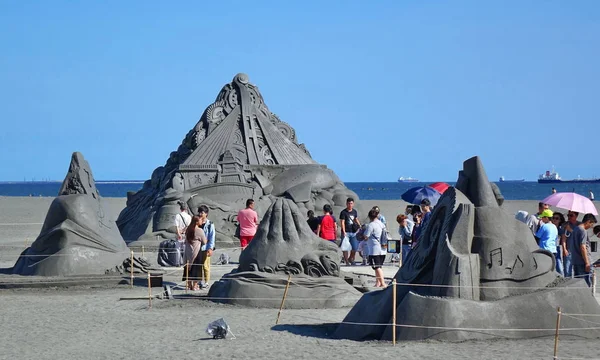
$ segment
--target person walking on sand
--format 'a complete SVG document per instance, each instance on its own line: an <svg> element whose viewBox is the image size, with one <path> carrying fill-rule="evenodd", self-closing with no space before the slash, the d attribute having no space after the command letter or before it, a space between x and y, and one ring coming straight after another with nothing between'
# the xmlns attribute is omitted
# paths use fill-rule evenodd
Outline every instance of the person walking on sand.
<svg viewBox="0 0 600 360"><path fill-rule="evenodd" d="M563 224L563 230L560 235L560 242L563 246L563 268L565 277L572 277L572 257L570 251L571 246L570 242L572 241L571 235L574 228L580 224L577 220L579 213L572 211L568 211L567 216L567 222Z"/></svg>
<svg viewBox="0 0 600 360"><path fill-rule="evenodd" d="M200 219L199 227L203 230L208 241L202 246L200 255L202 256L201 265L202 263L201 289L204 289L208 288L210 280L211 264L211 259L215 246L215 228L213 223L208 219L209 209L206 205L200 205L198 209L198 215Z"/></svg>
<svg viewBox="0 0 600 360"><path fill-rule="evenodd" d="M552 189L551 193L554 194L557 192L555 188L553 186Z"/></svg>
<svg viewBox="0 0 600 360"><path fill-rule="evenodd" d="M397 216L396 220L399 225L398 231L399 233L402 245L401 246L401 252L402 264L404 264L407 256L411 250L412 246L412 233L414 225L413 221L409 220L407 216L402 214Z"/></svg>
<svg viewBox="0 0 600 360"><path fill-rule="evenodd" d="M326 203L323 207L324 216L320 217L320 222L317 231L318 235L322 238L328 241L334 242L336 241L337 225L335 217L331 215L332 211L332 206Z"/></svg>
<svg viewBox="0 0 600 360"><path fill-rule="evenodd" d="M200 269L202 266L202 260L200 254L202 245L206 244L207 240L203 230L199 226L201 221L199 216L193 216L185 232L185 248L184 259L187 269L184 268L183 281L187 281L187 289L192 290L199 290L198 282L200 273Z"/></svg>
<svg viewBox="0 0 600 360"><path fill-rule="evenodd" d="M555 224L551 221L553 217L553 213L551 209L547 209L542 212L539 217L543 224L539 228L536 233L535 236L538 240L539 247L544 250L551 252L554 256L557 264L561 259L557 256L557 251L556 240L558 237L558 230Z"/></svg>
<svg viewBox="0 0 600 360"><path fill-rule="evenodd" d="M549 205L542 202L539 202L538 205L538 211L536 215L536 217L538 217L539 218L542 213L546 210L549 209Z"/></svg>
<svg viewBox="0 0 600 360"><path fill-rule="evenodd" d="M179 200L180 213L175 216L175 223L177 238L178 240L183 241L185 236L185 231L188 225L190 224L192 217L188 212L188 208L185 202Z"/></svg>
<svg viewBox="0 0 600 360"><path fill-rule="evenodd" d="M382 225L386 225L386 220L384 215L382 214L381 213L379 206L373 206L373 208L378 214L378 219L384 224Z"/></svg>
<svg viewBox="0 0 600 360"><path fill-rule="evenodd" d="M583 278L586 282L588 286L591 286L592 267L591 258L590 240L587 231L597 223L597 220L593 214L589 213L584 215L581 224L575 227L571 235L572 239L570 242L571 247L570 252L572 256L573 272L575 277Z"/></svg>
<svg viewBox="0 0 600 360"><path fill-rule="evenodd" d="M558 236L556 242L557 246L556 261L556 270L561 276L565 276L564 265L564 252L566 245L561 240L563 237L565 229L564 227L566 222L564 215L560 212L554 212L552 218L552 223L557 227L558 231Z"/></svg>
<svg viewBox="0 0 600 360"><path fill-rule="evenodd" d="M347 238L351 246L351 251L343 251L344 261L346 265L354 264L356 253L359 249L359 243L356 234L360 228L360 223L356 209L354 209L354 198L348 197L346 203L346 208L341 211L339 216L341 227L341 233L342 243Z"/></svg>
<svg viewBox="0 0 600 360"><path fill-rule="evenodd" d="M371 209L368 214L369 221L363 234L364 238L367 239L367 245L369 254L368 258L370 264L375 272L376 280L375 287L385 287L384 277L382 267L385 260L386 252L381 242L382 235L385 230L385 227L378 218L378 214L375 209Z"/></svg>
<svg viewBox="0 0 600 360"><path fill-rule="evenodd" d="M312 210L308 210L307 214L307 218L308 216L307 222L312 231L316 234L317 234L317 232L318 226L320 221L319 218L314 215L314 211Z"/></svg>
<svg viewBox="0 0 600 360"><path fill-rule="evenodd" d="M596 200L594 198L594 194L590 189L589 191L589 199L592 201Z"/></svg>
<svg viewBox="0 0 600 360"><path fill-rule="evenodd" d="M247 246L252 240L257 230L258 224L258 216L254 208L254 200L249 198L246 202L246 208L239 211L237 217L240 229L240 244L243 251Z"/></svg>

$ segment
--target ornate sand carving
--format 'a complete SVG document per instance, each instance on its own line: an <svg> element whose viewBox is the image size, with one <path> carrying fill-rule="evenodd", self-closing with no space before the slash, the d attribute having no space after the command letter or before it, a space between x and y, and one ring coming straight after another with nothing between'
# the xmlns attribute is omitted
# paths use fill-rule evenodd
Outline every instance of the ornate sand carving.
<svg viewBox="0 0 600 360"><path fill-rule="evenodd" d="M582 280L560 279L555 271L554 255L539 248L529 229L500 208L503 199L497 187L491 185L479 159L475 157L465 161L455 188L449 188L439 200L426 227L421 234L417 245L408 256L405 264L396 274L398 297L397 306L398 324L413 325L418 327L397 327L397 339L404 340L422 339L459 340L510 337L516 338L550 336L552 331L496 331L492 329L553 329L555 325L555 308L562 305L564 312L591 314L600 314L600 307ZM383 291L366 293L345 318L347 323L391 323L392 291L389 287ZM391 326L353 325L341 324L335 333L336 337L354 339L391 339ZM600 337L600 331L570 331L570 335L592 338ZM575 319L568 319L570 328L586 328L589 324ZM455 330L456 328L484 328L490 331Z"/></svg>
<svg viewBox="0 0 600 360"><path fill-rule="evenodd" d="M129 255L128 249L115 224L105 211L102 200L96 188L90 166L80 153L76 152L72 156L71 164L58 196L52 202L38 238L23 252L11 271L13 274L50 276L89 275L103 275L107 269L121 265Z"/></svg>
<svg viewBox="0 0 600 360"><path fill-rule="evenodd" d="M315 235L307 224L304 216L292 200L278 197L267 211L253 240L241 254L238 269L226 275L212 286L209 292L209 297L222 300L221 302L261 307L278 307L277 301L265 301L265 297L276 299L285 286L287 275L292 275L294 296L303 300L291 304L294 308L315 308L351 306L358 298L360 293L340 277L340 264L341 252L338 246Z"/></svg>
<svg viewBox="0 0 600 360"><path fill-rule="evenodd" d="M356 194L346 188L337 176L325 166L316 163L303 144L299 144L294 129L270 111L257 87L250 83L247 75L238 73L230 83L224 86L213 103L207 107L199 121L188 133L177 150L171 153L165 165L157 168L139 192L128 194L127 207L120 213L117 223L123 236L128 242L138 239L155 239L157 234L170 238L169 221L179 212L175 205L177 200L186 201L192 211L196 211L199 204L207 204L211 210L210 218L215 220L219 246L232 241L236 231L235 216L238 210L243 208L246 198L253 198L256 202L256 209L260 216L267 210L275 196L290 196L304 215L309 208L319 213L324 203L329 203L337 214L345 206L346 197L351 196L358 200ZM323 191L333 196L325 197L321 195Z"/></svg>

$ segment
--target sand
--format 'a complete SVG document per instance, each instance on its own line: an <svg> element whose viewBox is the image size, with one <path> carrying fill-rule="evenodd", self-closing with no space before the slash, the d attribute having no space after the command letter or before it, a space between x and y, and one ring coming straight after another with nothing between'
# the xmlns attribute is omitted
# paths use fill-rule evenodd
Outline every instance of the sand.
<svg viewBox="0 0 600 360"><path fill-rule="evenodd" d="M392 356L410 359L436 358L457 359L514 359L518 358L547 359L553 357L553 336L541 339L474 341L459 343L446 343L434 341L400 343L394 348L390 342L360 342L327 339L327 334L331 327L317 325L324 323L334 323L342 320L350 309L283 310L280 325L275 326L277 309L256 309L216 304L201 299L202 292L183 299L171 300L155 300L150 310L147 300L119 300L147 296L147 289L140 280L133 289L126 285L103 285L48 288L0 290L0 308L2 312L2 326L0 336L0 359L25 358L45 359L72 358L114 359L119 358L184 358L201 357L235 359L261 358L266 360L288 358L301 359L359 357L379 358ZM0 267L11 266L24 248L26 239L31 243L38 234L52 198L34 198L0 197ZM560 358L597 358L600 347L598 340L564 339L559 343ZM205 332L206 324L223 316L231 327L236 339L212 340ZM405 205L402 201L365 201L364 208L378 204L391 223ZM511 213L521 210L536 211L536 201L507 201L505 208ZM125 198L106 198L105 202L115 218L125 205ZM217 278L234 267L230 266L213 266L213 277ZM344 271L370 273L369 267L343 267ZM176 271L164 280L177 282L180 272ZM386 269L386 277L393 276L395 269L389 265ZM150 260L155 261L155 254L149 254Z"/></svg>

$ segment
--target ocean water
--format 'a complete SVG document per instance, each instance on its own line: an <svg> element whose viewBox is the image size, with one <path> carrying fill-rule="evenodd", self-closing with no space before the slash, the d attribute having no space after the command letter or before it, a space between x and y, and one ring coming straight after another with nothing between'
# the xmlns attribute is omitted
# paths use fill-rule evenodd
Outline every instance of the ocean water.
<svg viewBox="0 0 600 360"><path fill-rule="evenodd" d="M588 197L590 189L600 201L600 184L539 184L535 182L503 182L497 183L506 200L541 200L550 194L553 186L559 192L574 192ZM360 199L371 200L398 200L403 192L412 187L426 185L430 183L404 183L392 182L388 183L376 182L347 182L346 186L358 194ZM0 182L0 196L47 196L56 197L62 184L61 182ZM144 182L138 181L125 182L115 181L97 181L96 185L102 197L125 197L127 192L140 190Z"/></svg>

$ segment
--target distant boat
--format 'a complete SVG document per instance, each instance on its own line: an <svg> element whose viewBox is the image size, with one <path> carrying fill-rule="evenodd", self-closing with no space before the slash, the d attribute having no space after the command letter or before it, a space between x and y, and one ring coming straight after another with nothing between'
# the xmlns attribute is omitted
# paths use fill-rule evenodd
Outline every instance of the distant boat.
<svg viewBox="0 0 600 360"><path fill-rule="evenodd" d="M419 180L411 177L406 177L408 178L403 177L399 177L398 180L398 182L403 183L410 183L419 182Z"/></svg>
<svg viewBox="0 0 600 360"><path fill-rule="evenodd" d="M563 180L557 172L556 172L553 167L552 171L548 170L543 174L539 175L538 183L600 183L600 178L591 178L587 179L578 177L577 179Z"/></svg>
<svg viewBox="0 0 600 360"><path fill-rule="evenodd" d="M504 176L502 176L499 178L499 182L523 182L526 180L524 179L505 179Z"/></svg>

